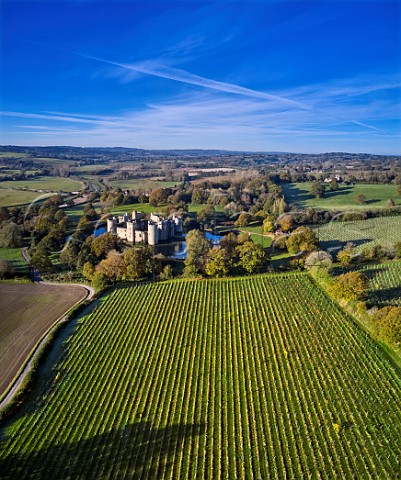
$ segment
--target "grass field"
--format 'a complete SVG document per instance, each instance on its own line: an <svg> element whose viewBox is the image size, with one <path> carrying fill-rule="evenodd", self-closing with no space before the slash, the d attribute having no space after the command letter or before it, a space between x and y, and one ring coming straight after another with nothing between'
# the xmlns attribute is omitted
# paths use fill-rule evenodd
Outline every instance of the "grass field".
<svg viewBox="0 0 401 480"><path fill-rule="evenodd" d="M25 158L27 157L26 154L14 152L0 152L0 158Z"/></svg>
<svg viewBox="0 0 401 480"><path fill-rule="evenodd" d="M250 226L238 228L241 232L248 232L252 241L257 244L261 244L262 246L266 248L271 246L273 242L272 238L266 234L262 235L262 227L261 225L253 226L255 225L250 225Z"/></svg>
<svg viewBox="0 0 401 480"><path fill-rule="evenodd" d="M38 177L34 179L28 179L12 181L6 181L0 182L0 187L5 188L10 188L20 189L27 188L33 190L45 190L52 191L56 192L61 191L69 192L81 190L83 186L82 182L68 178L56 177Z"/></svg>
<svg viewBox="0 0 401 480"><path fill-rule="evenodd" d="M26 276L29 274L28 268L22 256L21 248L0 248L0 259L6 260L10 262L17 275Z"/></svg>
<svg viewBox="0 0 401 480"><path fill-rule="evenodd" d="M139 179L117 180L110 180L109 182L112 187L117 188L133 190L152 190L158 188L168 188L173 187L180 184L180 182L168 181L163 181L151 180L144 178L146 179Z"/></svg>
<svg viewBox="0 0 401 480"><path fill-rule="evenodd" d="M337 222L337 221L322 225L320 227L314 226L315 231L319 237L321 248L325 250L336 251L340 250L348 242L353 242L355 247L355 252L360 252L363 248L377 244L386 247L392 247L396 242L401 241L401 216L393 216L389 217L377 217L359 221Z"/></svg>
<svg viewBox="0 0 401 480"><path fill-rule="evenodd" d="M1 188L1 182L0 185L0 206L10 206L25 205L30 203L39 199L43 199L47 197L51 196L51 194L44 194L36 192L26 191L21 190L5 189Z"/></svg>
<svg viewBox="0 0 401 480"><path fill-rule="evenodd" d="M26 359L29 353L47 329L72 306L86 295L86 291L79 287L31 284L0 284L0 396L2 395Z"/></svg>
<svg viewBox="0 0 401 480"><path fill-rule="evenodd" d="M399 477L401 452L401 373L382 350L304 274L250 277L216 281L176 281L121 288L106 295L97 308L71 326L71 335L54 349L53 358L60 360L42 372L42 381L17 417L1 432L0 469L2 478L63 478L246 479L394 479Z"/></svg>
<svg viewBox="0 0 401 480"><path fill-rule="evenodd" d="M324 198L315 198L310 195L311 182L304 183L282 184L286 202L288 205L293 204L303 208L310 207L321 209L334 210L355 210L381 208L386 207L386 201L391 198L395 201L396 205L401 205L401 198L397 196L396 185L388 184L360 184L350 185L340 184L338 190L334 192L330 191L330 187L326 184L326 194ZM367 200L366 204L361 205L355 202L355 196L358 194L364 194Z"/></svg>

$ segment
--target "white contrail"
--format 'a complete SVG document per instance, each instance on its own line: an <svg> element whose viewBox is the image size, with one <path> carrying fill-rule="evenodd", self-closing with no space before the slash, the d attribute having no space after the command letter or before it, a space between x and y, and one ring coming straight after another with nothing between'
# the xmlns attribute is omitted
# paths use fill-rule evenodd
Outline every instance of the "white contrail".
<svg viewBox="0 0 401 480"><path fill-rule="evenodd" d="M311 110L311 108L305 104L280 96L258 91L237 85L210 79L193 74L184 70L174 68L160 65L156 66L148 66L144 63L140 64L127 64L106 60L99 57L84 54L74 53L79 56L141 73L185 83L199 86L216 90L223 92L236 94L254 98L258 98L275 101L304 110Z"/></svg>
<svg viewBox="0 0 401 480"><path fill-rule="evenodd" d="M184 70L174 68L161 65L151 65L151 62L147 62L138 64L127 64L108 60L91 55L74 52L69 52L75 55L116 66L133 71L145 74L189 84L195 85L220 91L249 97L273 101L302 110L324 115L345 123L351 123L387 135L391 135L389 132L357 120L343 118L323 110L317 109L306 104L281 96L255 90L237 85L210 79L193 74Z"/></svg>

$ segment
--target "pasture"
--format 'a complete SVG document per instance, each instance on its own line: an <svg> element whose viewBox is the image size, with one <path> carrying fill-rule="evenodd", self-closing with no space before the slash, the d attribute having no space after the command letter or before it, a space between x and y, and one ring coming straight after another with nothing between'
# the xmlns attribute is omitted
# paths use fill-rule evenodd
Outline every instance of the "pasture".
<svg viewBox="0 0 401 480"><path fill-rule="evenodd" d="M159 188L169 188L174 187L180 184L180 182L171 181L153 180L146 178L140 179L114 180L109 180L109 184L114 188L118 188L132 190L137 190L148 191Z"/></svg>
<svg viewBox="0 0 401 480"><path fill-rule="evenodd" d="M401 205L401 199L397 194L396 185L388 184L360 184L351 185L339 184L338 191L331 191L329 185L325 185L325 197L321 198L315 198L310 195L311 182L306 182L302 183L286 183L282 184L285 200L288 205L292 204L304 208L310 207L318 209L335 210L343 211L346 210L362 210L380 208L386 208L386 201L390 198L394 200L396 205ZM366 198L366 204L358 204L355 200L355 196L362 193Z"/></svg>
<svg viewBox="0 0 401 480"><path fill-rule="evenodd" d="M48 197L52 194L45 194L36 192L20 190L11 189L7 189L1 188L2 184L0 182L0 207L5 206L9 207L10 206L26 205L31 203L35 201L42 200Z"/></svg>
<svg viewBox="0 0 401 480"><path fill-rule="evenodd" d="M401 470L401 391L400 372L378 345L364 332L303 273L218 280L176 281L119 288L107 294L92 311L71 325L70 337L59 342L39 384L22 410L1 432L0 471L3 478L88 478L185 479L189 478L260 479L333 479L344 478L373 479L395 479Z"/></svg>
<svg viewBox="0 0 401 480"><path fill-rule="evenodd" d="M86 295L86 290L80 287L53 285L27 284L8 284L0 283L0 397L6 390L8 386L26 360L31 351L47 329L71 307Z"/></svg>
<svg viewBox="0 0 401 480"><path fill-rule="evenodd" d="M391 216L389 217L376 217L363 220L342 222L338 221L331 222L323 225L313 227L319 238L321 248L335 253L339 250L344 247L347 242L354 242L355 252L360 252L363 248L375 245L380 245L384 247L393 247L395 243L401 241L401 216Z"/></svg>
<svg viewBox="0 0 401 480"><path fill-rule="evenodd" d="M27 265L22 256L21 248L0 248L0 259L6 260L10 262L16 274L22 276L27 276L29 272Z"/></svg>
<svg viewBox="0 0 401 480"><path fill-rule="evenodd" d="M69 192L81 190L83 187L83 183L79 181L68 178L44 176L31 179L4 181L0 183L0 187L4 188L37 190L58 192L60 191Z"/></svg>

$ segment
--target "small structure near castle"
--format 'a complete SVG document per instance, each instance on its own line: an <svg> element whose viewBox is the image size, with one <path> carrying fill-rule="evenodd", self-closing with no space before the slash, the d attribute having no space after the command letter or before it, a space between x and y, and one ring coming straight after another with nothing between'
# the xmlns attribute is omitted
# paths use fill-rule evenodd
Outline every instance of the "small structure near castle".
<svg viewBox="0 0 401 480"><path fill-rule="evenodd" d="M115 234L120 238L134 244L147 244L153 246L171 239L177 235L181 235L183 231L182 217L178 215L174 214L169 218L165 218L160 215L151 213L149 221L141 218L141 213L134 210L132 214L132 219L127 212L122 216L112 217L107 220L107 232Z"/></svg>

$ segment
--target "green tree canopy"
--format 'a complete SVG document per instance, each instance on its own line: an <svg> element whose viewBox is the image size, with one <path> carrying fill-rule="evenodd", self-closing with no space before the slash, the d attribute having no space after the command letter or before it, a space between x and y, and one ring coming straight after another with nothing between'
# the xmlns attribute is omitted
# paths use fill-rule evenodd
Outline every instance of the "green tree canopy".
<svg viewBox="0 0 401 480"><path fill-rule="evenodd" d="M230 265L225 251L222 247L218 246L212 248L209 252L207 262L205 267L205 271L208 276L215 277L223 277L228 275L230 269Z"/></svg>
<svg viewBox="0 0 401 480"><path fill-rule="evenodd" d="M263 248L261 245L255 244L251 241L247 241L243 244L238 246L237 250L239 254L239 265L247 272L251 274L259 272L262 270L266 263L267 257Z"/></svg>
<svg viewBox="0 0 401 480"><path fill-rule="evenodd" d="M314 181L312 184L311 188L310 193L313 197L319 198L323 198L325 194L325 188L324 184L320 181Z"/></svg>
<svg viewBox="0 0 401 480"><path fill-rule="evenodd" d="M317 250L318 241L315 233L310 227L302 226L294 230L286 241L286 246L289 253L294 254L298 253L302 251L312 251Z"/></svg>

